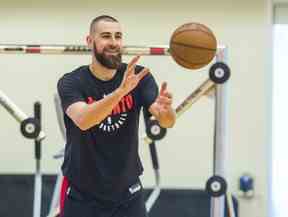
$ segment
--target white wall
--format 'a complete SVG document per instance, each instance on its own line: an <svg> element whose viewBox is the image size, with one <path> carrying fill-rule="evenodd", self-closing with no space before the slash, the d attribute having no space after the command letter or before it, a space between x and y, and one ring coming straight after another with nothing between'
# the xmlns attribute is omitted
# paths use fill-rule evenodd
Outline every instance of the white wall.
<svg viewBox="0 0 288 217"><path fill-rule="evenodd" d="M275 4L282 3L288 3L288 0L273 0L273 3L277 3Z"/></svg>
<svg viewBox="0 0 288 217"><path fill-rule="evenodd" d="M227 164L229 171L229 183L233 192L237 192L238 177L244 172L250 172L255 178L256 197L249 201L240 199L240 216L267 217L267 165L269 161L268 149L270 134L269 108L271 83L270 78L271 61L269 52L271 48L270 35L270 9L266 0L242 1L231 1L227 0L211 1L184 0L175 2L149 0L137 3L126 0L117 2L87 1L77 4L70 1L58 1L56 6L50 1L1 2L0 14L0 43L85 44L85 38L90 20L101 13L110 14L117 17L124 26L126 44L139 45L168 44L171 33L180 25L186 22L200 22L210 27L214 32L220 44L226 44L229 48L229 64L232 70L232 75L229 85L229 160ZM91 58L84 56L1 55L0 59L1 71L0 83L1 89L27 113L32 114L32 105L35 100L39 100L43 103L44 127L47 137L43 144L43 170L47 173L55 173L61 163L52 159L52 155L63 147L63 142L57 125L53 102L53 95L58 78L64 73L69 71L81 64L87 64ZM159 142L158 146L163 185L167 187L183 187L196 188L204 186L207 179L212 173L213 103L212 99L204 98L179 119L174 129L170 130L164 141ZM4 109L0 109L1 133L0 173L25 173L34 171L33 142L23 138L19 131L19 126ZM207 77L207 69L195 72L183 69L173 62L171 57L143 57L141 63L150 67L159 82L166 80L175 97L175 107ZM148 147L142 146L141 151L146 170L143 179L145 186L151 186L154 181Z"/></svg>

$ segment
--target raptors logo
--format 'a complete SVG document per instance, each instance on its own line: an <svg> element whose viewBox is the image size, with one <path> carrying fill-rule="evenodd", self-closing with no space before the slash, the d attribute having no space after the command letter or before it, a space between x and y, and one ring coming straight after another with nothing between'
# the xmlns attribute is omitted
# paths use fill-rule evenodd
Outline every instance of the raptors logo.
<svg viewBox="0 0 288 217"><path fill-rule="evenodd" d="M113 132L120 128L125 122L128 116L128 111L132 110L134 103L133 98L131 94L124 96L120 101L117 106L114 107L110 115L105 119L98 125L99 129L100 129L105 132ZM94 100L92 97L88 97L87 99L87 103L90 104L94 102Z"/></svg>

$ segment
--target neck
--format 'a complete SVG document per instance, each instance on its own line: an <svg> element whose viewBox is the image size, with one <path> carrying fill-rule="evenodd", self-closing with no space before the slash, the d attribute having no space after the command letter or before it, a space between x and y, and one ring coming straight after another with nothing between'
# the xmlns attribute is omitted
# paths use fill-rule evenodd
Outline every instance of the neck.
<svg viewBox="0 0 288 217"><path fill-rule="evenodd" d="M114 76L116 72L116 69L111 69L107 68L95 61L91 61L93 62L89 65L89 68L93 75L99 79L102 80L106 81L112 79Z"/></svg>

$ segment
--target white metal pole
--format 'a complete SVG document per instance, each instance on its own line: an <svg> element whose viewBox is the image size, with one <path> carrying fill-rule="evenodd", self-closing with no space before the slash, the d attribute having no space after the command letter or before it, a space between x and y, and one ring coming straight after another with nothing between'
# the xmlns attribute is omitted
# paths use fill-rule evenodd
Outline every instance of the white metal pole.
<svg viewBox="0 0 288 217"><path fill-rule="evenodd" d="M216 84L215 111L214 148L214 157L213 162L214 166L213 171L214 175L218 175L226 179L227 175L227 170L226 172L227 164L227 151L228 141L227 132L228 128L227 123L227 84L226 82L223 84ZM216 198L211 196L211 213L210 213L212 217L224 217L225 199L225 195ZM221 46L218 50L216 57L216 62L227 62L227 48Z"/></svg>
<svg viewBox="0 0 288 217"><path fill-rule="evenodd" d="M42 192L42 175L40 171L40 170L36 172L34 182L34 192L33 209L33 217L40 217L41 215L41 204L42 198L41 200Z"/></svg>

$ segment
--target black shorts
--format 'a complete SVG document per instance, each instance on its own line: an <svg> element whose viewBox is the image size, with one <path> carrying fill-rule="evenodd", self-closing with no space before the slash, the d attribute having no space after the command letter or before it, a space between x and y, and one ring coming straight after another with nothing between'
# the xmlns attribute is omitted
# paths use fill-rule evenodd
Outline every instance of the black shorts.
<svg viewBox="0 0 288 217"><path fill-rule="evenodd" d="M85 197L82 193L78 191L74 188L70 187L69 191L67 194L64 204L64 208L62 217L148 217L145 206L145 202L144 200L142 187L141 185L141 189L122 200L116 203L110 203L106 201L102 201L98 199L93 199Z"/></svg>

